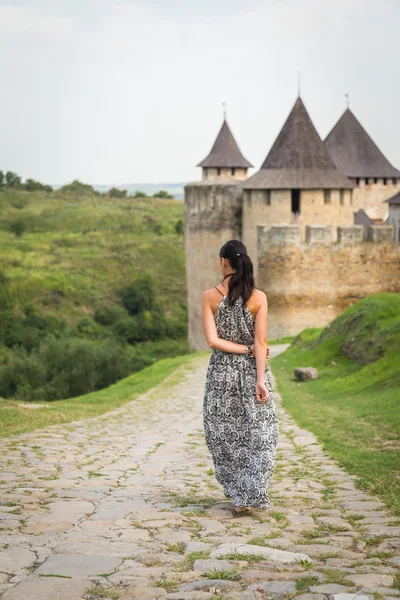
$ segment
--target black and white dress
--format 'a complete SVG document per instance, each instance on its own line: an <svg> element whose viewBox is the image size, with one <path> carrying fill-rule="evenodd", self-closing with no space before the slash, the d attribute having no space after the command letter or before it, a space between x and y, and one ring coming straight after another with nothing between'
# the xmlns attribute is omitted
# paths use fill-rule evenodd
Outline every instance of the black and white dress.
<svg viewBox="0 0 400 600"><path fill-rule="evenodd" d="M270 502L268 491L274 468L279 430L278 420L273 396L270 367L267 361L264 381L268 391L268 401L263 404L256 397L256 359L244 354L229 353L213 348L207 370L203 406L205 439L213 460L216 478L223 488L224 492L230 496L235 506L249 506L262 509L268 508ZM255 320L249 308L244 305L240 296L231 308L228 303L228 297L224 295L215 316L218 337L240 344L250 345L254 343L255 329Z"/></svg>

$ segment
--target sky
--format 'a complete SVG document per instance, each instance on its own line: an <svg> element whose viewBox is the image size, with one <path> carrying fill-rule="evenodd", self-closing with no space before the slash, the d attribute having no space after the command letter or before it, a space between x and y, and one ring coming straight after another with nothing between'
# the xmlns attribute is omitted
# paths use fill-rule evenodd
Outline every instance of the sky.
<svg viewBox="0 0 400 600"><path fill-rule="evenodd" d="M400 169L400 133L399 129L400 79L398 75L400 52L400 0L201 0L4 0L0 0L0 170L7 170L51 184L63 184L75 179L94 184L119 184L135 182L183 182L201 179L201 172L196 166L209 152L223 119L222 103L226 101L228 122L244 155L258 170L296 100L300 72L301 96L322 139L326 136L346 107L345 93L349 93L351 109L390 161Z"/></svg>

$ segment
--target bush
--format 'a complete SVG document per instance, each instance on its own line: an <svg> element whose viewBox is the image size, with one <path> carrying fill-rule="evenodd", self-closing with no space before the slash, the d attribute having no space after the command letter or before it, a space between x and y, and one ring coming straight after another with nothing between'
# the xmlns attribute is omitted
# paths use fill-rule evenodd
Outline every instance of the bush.
<svg viewBox="0 0 400 600"><path fill-rule="evenodd" d="M173 195L169 194L167 191L163 190L159 190L158 192L154 193L153 197L157 198L172 199L173 199Z"/></svg>
<svg viewBox="0 0 400 600"><path fill-rule="evenodd" d="M94 317L95 321L99 324L105 326L114 325L118 320L122 319L128 315L126 309L118 305L113 305L115 306L106 307L96 310Z"/></svg>
<svg viewBox="0 0 400 600"><path fill-rule="evenodd" d="M0 311L7 311L13 308L15 303L15 296L11 291L9 285L9 279L4 272L0 270Z"/></svg>
<svg viewBox="0 0 400 600"><path fill-rule="evenodd" d="M120 293L122 302L127 311L132 315L136 315L143 311L152 309L155 304L155 291L154 282L151 276L147 275L141 275L132 284L122 289Z"/></svg>
<svg viewBox="0 0 400 600"><path fill-rule="evenodd" d="M26 221L22 219L15 219L9 223L9 230L10 232L15 234L17 238L18 237L21 237L24 232L26 231L27 227Z"/></svg>
<svg viewBox="0 0 400 600"><path fill-rule="evenodd" d="M100 331L98 324L94 320L89 317L83 317L77 324L76 328L77 332L86 336L95 337L99 335Z"/></svg>
<svg viewBox="0 0 400 600"><path fill-rule="evenodd" d="M75 179L72 183L62 186L59 191L61 193L69 193L80 194L93 195L98 194L91 185L85 184Z"/></svg>
<svg viewBox="0 0 400 600"><path fill-rule="evenodd" d="M142 192L144 191L136 190L134 194L134 197L137 198L142 198L147 197L146 193Z"/></svg>
<svg viewBox="0 0 400 600"><path fill-rule="evenodd" d="M27 179L23 186L24 189L28 191L39 191L52 192L53 188L49 185L45 185L33 179Z"/></svg>
<svg viewBox="0 0 400 600"><path fill-rule="evenodd" d="M108 196L112 197L113 198L126 198L127 194L127 189L121 190L117 188L113 187L108 192Z"/></svg>
<svg viewBox="0 0 400 600"><path fill-rule="evenodd" d="M128 317L117 322L114 328L114 334L119 340L124 341L130 344L134 344L142 339L140 332L138 323L135 317Z"/></svg>
<svg viewBox="0 0 400 600"><path fill-rule="evenodd" d="M182 219L180 219L176 221L175 226L175 233L178 235L182 235L184 232L184 224Z"/></svg>
<svg viewBox="0 0 400 600"><path fill-rule="evenodd" d="M30 355L23 349L16 351L7 359L7 363L0 369L0 389L3 397L15 397L26 400L53 400L72 397L107 387L132 372L132 361L128 354L119 343L110 341L99 343L90 342L86 340L70 339L57 340L52 336L48 336L38 349L34 350Z"/></svg>

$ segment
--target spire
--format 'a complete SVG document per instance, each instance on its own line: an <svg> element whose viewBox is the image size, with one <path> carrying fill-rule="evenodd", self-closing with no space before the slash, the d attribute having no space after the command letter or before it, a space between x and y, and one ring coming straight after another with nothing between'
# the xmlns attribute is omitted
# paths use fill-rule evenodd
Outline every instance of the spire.
<svg viewBox="0 0 400 600"><path fill-rule="evenodd" d="M224 118L222 126L220 130L209 155L201 162L197 166L205 168L211 167L218 168L244 168L246 169L253 166L250 162L246 160L242 154L225 118ZM224 102L224 117L226 116L225 112L226 106Z"/></svg>
<svg viewBox="0 0 400 600"><path fill-rule="evenodd" d="M358 178L374 178L400 178L400 171L393 167L380 150L357 119L349 108L346 109L339 120L325 139L325 145L338 169L349 177Z"/></svg>
<svg viewBox="0 0 400 600"><path fill-rule="evenodd" d="M274 189L347 189L355 187L351 181L337 170L333 161L328 153L311 120L301 98L298 97L281 131L275 141L262 166L260 171L248 179L244 187L249 188Z"/></svg>

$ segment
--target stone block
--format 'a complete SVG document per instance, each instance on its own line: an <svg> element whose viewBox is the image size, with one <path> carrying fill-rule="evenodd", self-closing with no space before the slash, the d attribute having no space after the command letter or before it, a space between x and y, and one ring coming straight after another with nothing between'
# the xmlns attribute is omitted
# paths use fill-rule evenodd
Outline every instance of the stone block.
<svg viewBox="0 0 400 600"><path fill-rule="evenodd" d="M394 242L394 225L369 225L368 228L367 240L376 243L387 243Z"/></svg>
<svg viewBox="0 0 400 600"><path fill-rule="evenodd" d="M300 229L299 225L289 225L284 224L280 225L274 225L269 228L268 237L268 242L270 245L283 244L296 244L300 242Z"/></svg>
<svg viewBox="0 0 400 600"><path fill-rule="evenodd" d="M316 243L330 244L332 241L332 227L329 225L306 225L306 242L311 244Z"/></svg>
<svg viewBox="0 0 400 600"><path fill-rule="evenodd" d="M350 225L348 226L341 226L337 227L337 240L338 244L344 245L348 245L357 244L363 241L364 237L364 225Z"/></svg>

